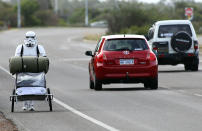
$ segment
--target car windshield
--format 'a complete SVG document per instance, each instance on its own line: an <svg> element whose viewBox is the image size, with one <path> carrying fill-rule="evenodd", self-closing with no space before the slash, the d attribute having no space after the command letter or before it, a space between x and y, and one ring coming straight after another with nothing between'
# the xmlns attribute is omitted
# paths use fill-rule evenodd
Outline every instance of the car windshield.
<svg viewBox="0 0 202 131"><path fill-rule="evenodd" d="M107 40L104 46L104 50L107 51L119 51L126 50L133 51L144 50L148 49L148 47L145 40L143 39L130 39L126 38L128 39L111 39Z"/></svg>
<svg viewBox="0 0 202 131"><path fill-rule="evenodd" d="M172 37L174 34L180 31L184 31L187 32L191 37L192 35L191 30L189 25L185 24L181 24L183 25L162 25L159 27L158 36L160 38Z"/></svg>

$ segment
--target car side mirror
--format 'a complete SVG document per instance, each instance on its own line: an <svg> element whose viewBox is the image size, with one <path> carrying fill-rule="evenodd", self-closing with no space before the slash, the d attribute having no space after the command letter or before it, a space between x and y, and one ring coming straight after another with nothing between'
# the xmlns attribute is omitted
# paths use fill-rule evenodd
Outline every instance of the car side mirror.
<svg viewBox="0 0 202 131"><path fill-rule="evenodd" d="M86 51L85 54L87 56L93 56L92 51Z"/></svg>

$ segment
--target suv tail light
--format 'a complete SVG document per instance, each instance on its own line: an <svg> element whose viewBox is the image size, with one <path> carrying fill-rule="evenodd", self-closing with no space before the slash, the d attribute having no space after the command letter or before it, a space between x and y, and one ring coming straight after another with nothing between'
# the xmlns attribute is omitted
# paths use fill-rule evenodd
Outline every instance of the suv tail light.
<svg viewBox="0 0 202 131"><path fill-rule="evenodd" d="M194 49L197 50L199 45L198 46L198 41L194 41Z"/></svg>
<svg viewBox="0 0 202 131"><path fill-rule="evenodd" d="M157 51L158 49L157 45L159 44L156 42L155 41L152 45L152 49Z"/></svg>
<svg viewBox="0 0 202 131"><path fill-rule="evenodd" d="M154 50L158 50L158 51L163 49L164 50L168 48L168 42L164 41L160 42L154 42L152 45L152 49Z"/></svg>

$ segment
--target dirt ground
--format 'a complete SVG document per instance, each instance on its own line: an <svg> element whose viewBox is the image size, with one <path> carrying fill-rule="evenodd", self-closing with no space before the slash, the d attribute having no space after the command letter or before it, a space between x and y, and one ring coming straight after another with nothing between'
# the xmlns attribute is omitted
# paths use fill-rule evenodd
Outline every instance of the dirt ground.
<svg viewBox="0 0 202 131"><path fill-rule="evenodd" d="M6 119L2 113L0 113L0 131L18 131L18 130L15 124L10 120Z"/></svg>

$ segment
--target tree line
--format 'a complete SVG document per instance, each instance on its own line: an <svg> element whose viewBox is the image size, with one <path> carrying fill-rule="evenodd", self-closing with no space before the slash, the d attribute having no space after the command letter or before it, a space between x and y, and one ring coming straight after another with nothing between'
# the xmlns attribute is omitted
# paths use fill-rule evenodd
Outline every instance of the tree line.
<svg viewBox="0 0 202 131"><path fill-rule="evenodd" d="M161 0L159 3L151 4L142 3L135 0L125 1L105 0L107 1L102 2L98 0L88 0L89 4L89 21L91 22L103 20L107 21L108 25L108 34L120 33L145 34L149 28L155 22L159 20L180 19L186 19L185 15L185 7L190 7L194 8L194 18L192 21L193 24L197 33L202 33L202 3L198 3L193 0L174 0L170 2L165 0ZM56 13L54 10L54 0L21 0L21 6L22 24L24 27L37 26L84 26L85 10L85 0L58 0L58 10ZM17 9L16 0L12 0L11 3L0 2L0 26L7 26L16 27L17 23Z"/></svg>

